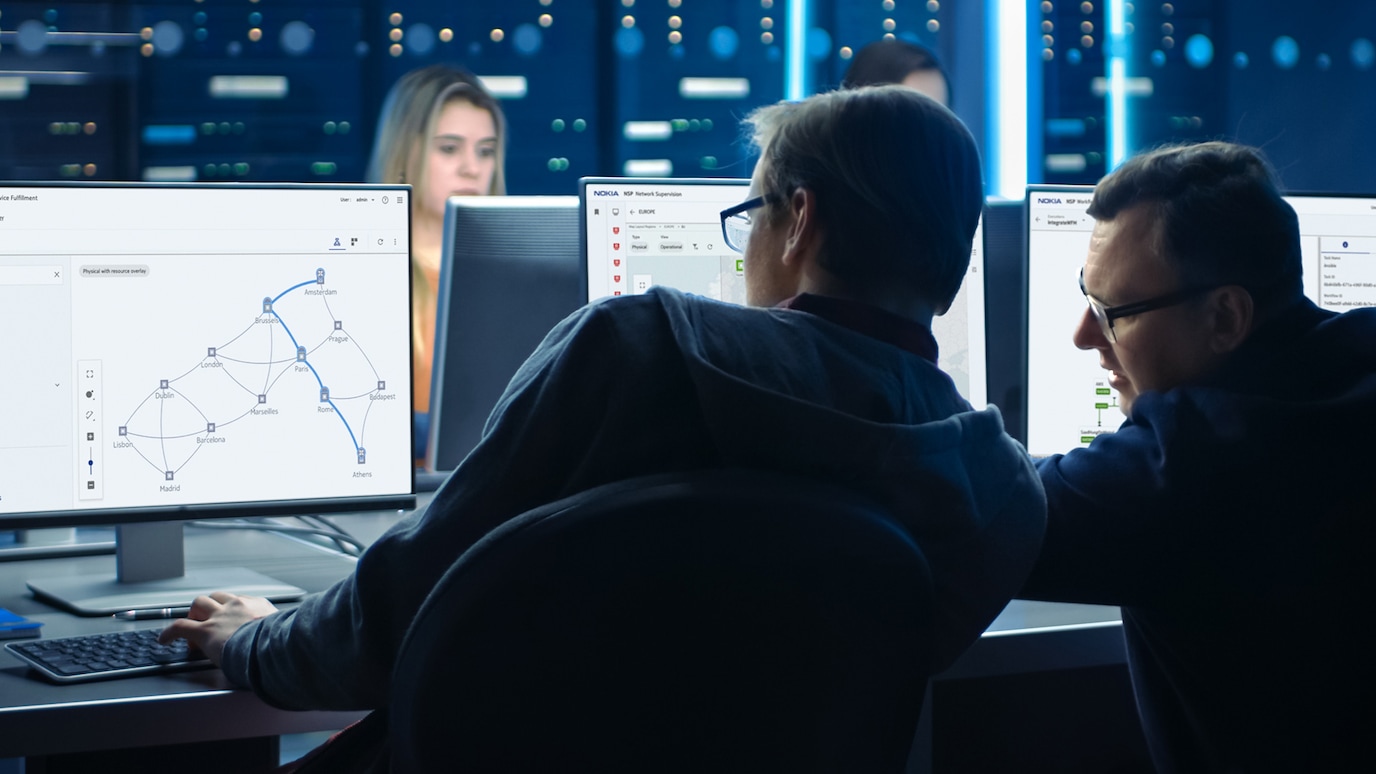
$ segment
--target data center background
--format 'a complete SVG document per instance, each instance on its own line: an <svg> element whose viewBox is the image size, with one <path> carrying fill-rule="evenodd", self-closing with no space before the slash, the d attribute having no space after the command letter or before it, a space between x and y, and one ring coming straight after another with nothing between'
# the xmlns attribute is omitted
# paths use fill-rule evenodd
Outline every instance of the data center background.
<svg viewBox="0 0 1376 774"><path fill-rule="evenodd" d="M1097 181L1118 153L1174 140L1231 138L1265 147L1291 189L1371 192L1376 162L1368 137L1376 119L1376 2L1299 3L1292 0L1180 0L1173 2L998 0L226 0L33 3L0 1L0 179L360 181L384 92L401 73L432 62L457 63L498 80L510 119L509 188L512 193L571 193L579 175L745 176L750 169L738 122L752 107L838 85L852 50L889 33L933 47L951 71L954 109L969 123L989 160L1010 135L1027 144L1027 182L1084 183ZM1027 133L1003 132L989 118L1011 87L994 85L990 30L1011 9L1023 16L1026 37ZM1126 115L1109 116L1107 67L1115 57L1125 63ZM1105 36L1116 13L1126 23L1120 41ZM1122 124L1126 145L1113 145L1113 121Z"/></svg>

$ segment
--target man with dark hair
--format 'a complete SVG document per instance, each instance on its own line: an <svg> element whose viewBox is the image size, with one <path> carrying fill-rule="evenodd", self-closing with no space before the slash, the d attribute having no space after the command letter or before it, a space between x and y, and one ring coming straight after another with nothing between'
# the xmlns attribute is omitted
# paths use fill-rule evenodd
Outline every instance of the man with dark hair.
<svg viewBox="0 0 1376 774"><path fill-rule="evenodd" d="M1038 462L1048 501L1048 529L1041 557L1021 597L1121 605L1130 671L1149 746L1160 771L1316 771L1365 758L1376 696L1376 674L1362 623L1375 590L1367 556L1374 536L1371 438L1376 431L1376 309L1335 313L1319 309L1303 296L1300 240L1295 212L1281 197L1276 176L1258 151L1229 143L1166 147L1131 159L1099 183L1089 213L1097 220L1080 282L1089 305L1072 337L1078 348L1096 350L1128 418L1117 432L1099 437L1086 448Z"/></svg>
<svg viewBox="0 0 1376 774"><path fill-rule="evenodd" d="M944 105L950 106L951 88L949 78L939 59L931 49L916 43L895 38L876 41L862 47L853 57L842 82L842 88L848 89L868 86L894 84L905 86L931 97Z"/></svg>
<svg viewBox="0 0 1376 774"><path fill-rule="evenodd" d="M970 133L947 109L913 91L893 87L831 93L760 109L752 118L763 153L746 202L722 213L724 237L744 255L749 308L661 289L590 304L559 324L521 368L496 406L480 442L422 512L404 519L369 548L349 577L291 611L275 612L266 601L220 593L196 601L188 618L170 625L163 637L186 637L222 665L226 675L277 705L299 708L371 708L385 705L395 656L416 611L442 573L490 530L528 510L607 483L655 473L722 468L765 469L829 480L883 503L928 557L934 581L933 671L949 663L978 636L1020 586L1034 559L1044 523L1044 499L1026 451L1005 435L997 409L974 411L935 364L936 346L928 327L934 309L948 304L964 272L982 203L978 156ZM856 235L851 219L874 234ZM865 250L847 241L864 235ZM824 162L804 155L838 155Z"/></svg>

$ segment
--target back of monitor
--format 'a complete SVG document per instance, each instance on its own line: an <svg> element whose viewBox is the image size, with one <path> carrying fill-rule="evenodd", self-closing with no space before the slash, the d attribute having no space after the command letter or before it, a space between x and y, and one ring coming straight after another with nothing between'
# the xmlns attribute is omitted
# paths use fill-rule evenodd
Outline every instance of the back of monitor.
<svg viewBox="0 0 1376 774"><path fill-rule="evenodd" d="M454 197L447 202L438 305L428 443L424 466L430 471L452 471L478 442L489 413L517 370L555 324L584 304L587 286L580 258L578 197L574 196L511 196L507 197Z"/></svg>

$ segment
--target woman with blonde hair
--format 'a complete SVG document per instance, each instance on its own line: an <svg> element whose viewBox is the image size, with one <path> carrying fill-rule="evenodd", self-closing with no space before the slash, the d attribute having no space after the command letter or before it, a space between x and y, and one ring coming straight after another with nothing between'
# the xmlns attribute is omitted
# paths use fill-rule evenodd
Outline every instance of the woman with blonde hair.
<svg viewBox="0 0 1376 774"><path fill-rule="evenodd" d="M505 118L499 105L473 74L447 65L433 65L407 73L393 85L383 105L367 175L370 182L411 184L412 262L413 388L417 418L417 458L424 455L429 405L445 202L452 195L505 195Z"/></svg>

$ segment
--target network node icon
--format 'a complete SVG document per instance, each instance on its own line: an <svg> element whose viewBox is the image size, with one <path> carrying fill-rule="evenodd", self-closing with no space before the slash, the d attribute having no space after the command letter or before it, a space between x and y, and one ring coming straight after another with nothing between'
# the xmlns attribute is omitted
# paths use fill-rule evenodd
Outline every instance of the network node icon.
<svg viewBox="0 0 1376 774"><path fill-rule="evenodd" d="M307 352L305 346L297 346L296 360L299 362L305 362L307 358Z"/></svg>
<svg viewBox="0 0 1376 774"><path fill-rule="evenodd" d="M118 435L122 437L127 436L127 426L118 426Z"/></svg>
<svg viewBox="0 0 1376 774"><path fill-rule="evenodd" d="M338 331L342 330L342 321L338 320L334 320L334 330Z"/></svg>
<svg viewBox="0 0 1376 774"><path fill-rule="evenodd" d="M357 451L357 460L358 464L366 464L366 450L360 446Z"/></svg>
<svg viewBox="0 0 1376 774"><path fill-rule="evenodd" d="M377 390L382 391L386 389L386 384L385 380L381 380L377 382Z"/></svg>
<svg viewBox="0 0 1376 774"><path fill-rule="evenodd" d="M209 433L216 433L216 424L212 422L207 423L206 432Z"/></svg>
<svg viewBox="0 0 1376 774"><path fill-rule="evenodd" d="M266 394L258 394L258 404L266 404Z"/></svg>
<svg viewBox="0 0 1376 774"><path fill-rule="evenodd" d="M212 358L216 357L216 347L207 347L207 357Z"/></svg>
<svg viewBox="0 0 1376 774"><path fill-rule="evenodd" d="M160 380L160 389L167 390L170 386L169 380L163 379L165 380Z"/></svg>
<svg viewBox="0 0 1376 774"><path fill-rule="evenodd" d="M262 304L262 309L263 313L272 313L272 299L268 297L264 297Z"/></svg>
<svg viewBox="0 0 1376 774"><path fill-rule="evenodd" d="M329 402L329 389L326 387L322 387L320 393L320 403Z"/></svg>
<svg viewBox="0 0 1376 774"><path fill-rule="evenodd" d="M165 480L170 481L174 480L174 471L165 471Z"/></svg>
<svg viewBox="0 0 1376 774"><path fill-rule="evenodd" d="M316 273L316 283L322 285L324 284L325 280L325 270L322 268L317 268Z"/></svg>

